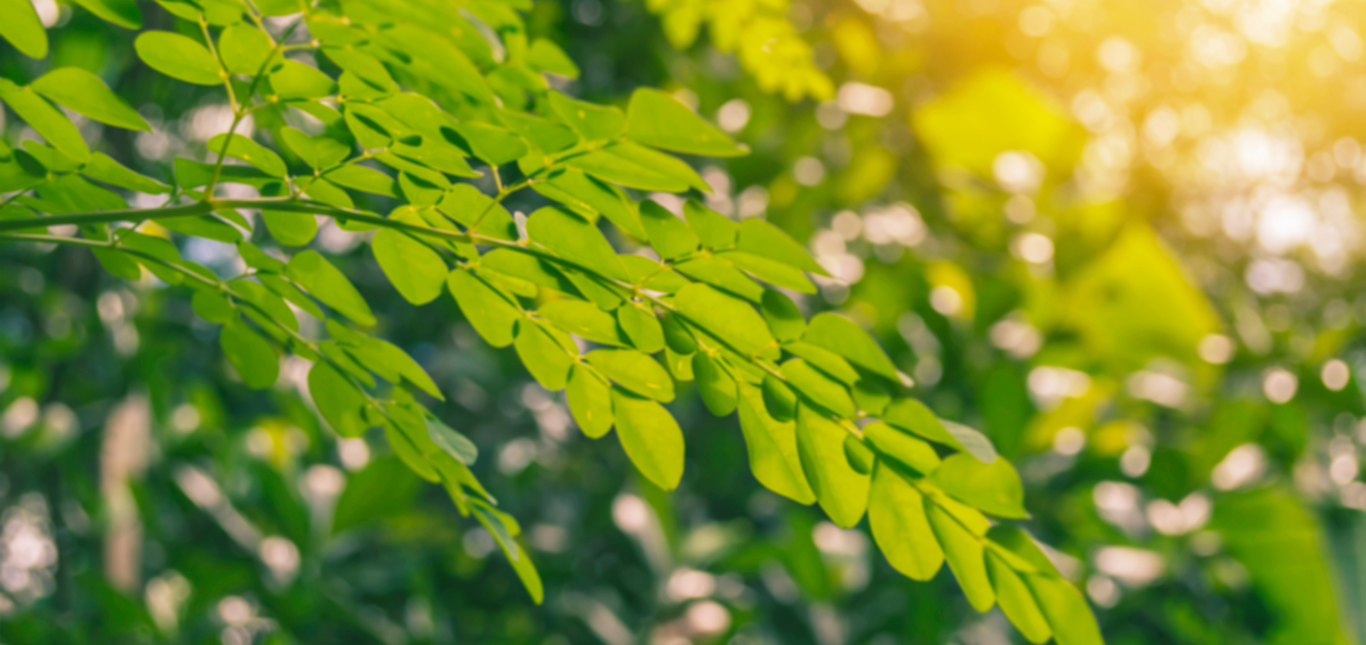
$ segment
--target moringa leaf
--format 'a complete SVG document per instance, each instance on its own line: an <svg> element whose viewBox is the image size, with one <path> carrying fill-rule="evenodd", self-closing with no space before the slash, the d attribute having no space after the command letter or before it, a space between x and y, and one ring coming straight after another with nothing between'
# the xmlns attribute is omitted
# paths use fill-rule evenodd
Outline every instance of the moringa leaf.
<svg viewBox="0 0 1366 645"><path fill-rule="evenodd" d="M275 384L279 374L279 358L267 340L240 319L232 319L224 326L220 335L220 345L227 358L247 386L256 389L268 388Z"/></svg>
<svg viewBox="0 0 1366 645"><path fill-rule="evenodd" d="M48 41L46 33L33 4L28 0L0 0L0 13L6 18L0 21L0 35L22 53L30 58L39 59L46 58L48 51Z"/></svg>
<svg viewBox="0 0 1366 645"><path fill-rule="evenodd" d="M614 422L612 408L611 387L607 380L591 366L583 363L577 363L572 368L566 390L566 398L572 415L580 429L590 438L600 438L610 431Z"/></svg>
<svg viewBox="0 0 1366 645"><path fill-rule="evenodd" d="M608 350L593 350L585 356L586 360L604 375L622 387L636 394L666 403L672 401L675 397L673 382L663 367L651 357L638 351L626 349Z"/></svg>
<svg viewBox="0 0 1366 645"><path fill-rule="evenodd" d="M448 273L448 267L438 254L429 247L406 233L393 229L385 229L376 233L371 241L371 248L377 262L397 291L409 302L415 305L423 305L436 299L440 294Z"/></svg>
<svg viewBox="0 0 1366 645"><path fill-rule="evenodd" d="M376 321L368 305L360 294L345 276L318 253L311 250L305 250L292 258L286 268L285 273L296 283L322 302L358 324L365 326L373 326Z"/></svg>
<svg viewBox="0 0 1366 645"><path fill-rule="evenodd" d="M90 151L79 131L66 116L46 101L31 87L21 87L6 79L0 78L0 100L9 106L11 110L55 148L63 154L79 162L86 162L90 157Z"/></svg>
<svg viewBox="0 0 1366 645"><path fill-rule="evenodd" d="M112 126L133 130L151 131L151 127L138 113L119 97L97 76L86 70L74 67L64 67L52 71L35 80L31 85L34 90L53 101L87 117Z"/></svg>
<svg viewBox="0 0 1366 645"><path fill-rule="evenodd" d="M663 149L690 154L718 157L740 156L746 153L745 149L738 146L726 135L667 93L649 88L641 88L633 92L627 112L626 136L635 141Z"/></svg>
<svg viewBox="0 0 1366 645"><path fill-rule="evenodd" d="M892 567L912 579L925 581L933 578L944 562L944 553L930 525L926 512L924 496L901 474L882 461L874 465L868 504L869 523L874 539Z"/></svg>
<svg viewBox="0 0 1366 645"><path fill-rule="evenodd" d="M799 404L796 419L796 431L798 452L803 469L822 508L836 525L847 529L857 525L867 507L870 482L869 475L859 473L850 466L844 455L844 437L848 434L846 430L809 406Z"/></svg>
<svg viewBox="0 0 1366 645"><path fill-rule="evenodd" d="M165 31L145 31L135 39L134 46L140 59L155 70L178 80L201 85L219 85L226 81L226 73L221 70L212 53L196 40L182 34Z"/></svg>
<svg viewBox="0 0 1366 645"><path fill-rule="evenodd" d="M514 343L514 332L517 322L524 318L515 304L481 278L464 269L455 269L447 276L447 286L468 321L486 342L495 347L505 347Z"/></svg>
<svg viewBox="0 0 1366 645"><path fill-rule="evenodd" d="M652 483L665 490L672 490L678 486L683 472L685 446L682 433L677 423L664 407L654 400L638 396L618 387L611 389L611 395L617 435L626 453L638 470Z"/></svg>

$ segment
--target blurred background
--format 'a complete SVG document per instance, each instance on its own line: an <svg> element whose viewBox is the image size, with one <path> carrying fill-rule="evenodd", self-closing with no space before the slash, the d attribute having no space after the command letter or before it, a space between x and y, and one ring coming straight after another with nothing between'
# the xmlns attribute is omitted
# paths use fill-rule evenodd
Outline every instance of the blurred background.
<svg viewBox="0 0 1366 645"><path fill-rule="evenodd" d="M833 277L800 304L810 313L837 309L872 330L937 414L983 429L1023 474L1032 532L1056 550L1048 554L1087 593L1109 643L1357 643L1366 637L1366 482L1362 481L1365 292L1351 286L1362 277L1366 4L1327 0L1036 0L537 0L526 17L531 35L557 41L583 70L580 78L551 80L572 95L621 104L638 85L661 86L752 148L750 156L698 167L713 189L706 203L733 218L767 217L804 242ZM193 317L186 290L111 278L83 250L0 247L0 641L7 643L630 643L1001 644L1024 642L998 612L974 613L946 573L924 584L896 575L861 529L845 531L754 482L736 421L715 419L689 394L673 405L689 442L683 486L667 495L638 477L614 442L592 443L575 429L562 398L535 385L511 352L485 346L448 298L418 310L392 292L358 235L327 225L316 244L335 255L380 316L379 334L410 351L449 395L441 416L480 446L479 477L520 523L547 586L545 605L532 605L487 533L462 522L440 488L420 484L378 441L340 440L320 425L298 386L308 366L291 360L273 391L248 391L220 355L214 326ZM96 71L155 126L147 134L83 125L87 139L136 170L165 178L172 157L206 158L205 141L228 126L232 113L218 92L171 82L138 64L128 36L63 1L34 1L54 40L51 61L33 62L0 44L0 75L22 83L57 65ZM195 239L183 253L211 267L238 263L231 246ZM167 12L143 2L148 28L171 28ZM9 114L5 139L33 137Z"/></svg>

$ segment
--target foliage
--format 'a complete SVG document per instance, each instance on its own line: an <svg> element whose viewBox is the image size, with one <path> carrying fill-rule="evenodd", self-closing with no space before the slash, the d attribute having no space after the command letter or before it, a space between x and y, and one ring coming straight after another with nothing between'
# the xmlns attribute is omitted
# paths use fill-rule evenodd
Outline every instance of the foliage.
<svg viewBox="0 0 1366 645"><path fill-rule="evenodd" d="M577 101L548 88L543 73L577 76L577 69L553 43L529 39L513 5L349 2L340 7L164 3L189 33L144 30L133 45L144 65L181 82L224 88L231 108L231 125L208 142L212 164L178 157L169 183L135 172L90 147L73 121L48 101L113 127L143 129L148 125L98 78L75 67L57 68L24 87L5 80L0 99L45 141L6 148L3 189L9 193L0 227L7 241L84 247L113 276L190 287L195 314L218 326L222 353L246 387L269 388L279 380L281 351L313 363L303 380L319 415L342 437L355 438L380 427L393 454L421 479L442 484L461 514L473 517L495 538L535 602L543 598L543 585L518 537L521 529L471 473L475 446L423 406L445 398L428 373L403 350L358 328L375 326L377 316L344 272L308 245L319 232L315 215L334 219L343 230L368 232L373 259L398 293L412 305L426 305L448 290L473 328L493 347L510 347L546 390L566 389L571 412L585 432L598 438L614 428L626 454L650 483L666 491L679 485L685 445L680 426L662 404L674 401L676 382L693 380L707 407L721 417L738 412L755 476L770 489L803 504L818 502L836 525L850 529L868 512L873 535L895 568L913 579L928 580L947 562L973 607L982 612L997 604L1034 642L1099 643L1099 631L1085 601L1021 529L985 518L1026 518L1020 478L981 433L943 421L903 391L911 383L861 327L828 312L806 320L789 297L760 283L808 294L817 290L805 274L827 275L791 237L759 218L735 223L694 200L680 202L685 219L628 191L708 192L708 183L672 153L728 158L745 151L667 93L639 88L624 110ZM336 525L344 528L392 496L405 496L390 459L352 480L338 505ZM226 276L181 256L182 235L235 244L245 271ZM22 19L6 37L29 54L42 54L47 35ZM512 215L501 202L527 187L556 204ZM93 13L125 28L142 22L137 9L102 6ZM622 238L649 251L620 255L597 224L610 221ZM157 206L131 208L117 189L166 196ZM247 209L257 209L273 243L252 229ZM219 194L232 185L254 188L259 198ZM249 116L267 138L236 132ZM491 195L455 178L492 180ZM179 484L201 506L215 505L189 484Z"/></svg>

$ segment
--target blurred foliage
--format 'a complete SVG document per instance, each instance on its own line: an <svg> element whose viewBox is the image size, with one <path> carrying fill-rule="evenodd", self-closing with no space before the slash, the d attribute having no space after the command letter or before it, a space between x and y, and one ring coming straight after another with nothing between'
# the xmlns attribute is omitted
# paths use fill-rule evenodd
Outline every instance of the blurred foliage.
<svg viewBox="0 0 1366 645"><path fill-rule="evenodd" d="M936 413L983 429L1021 467L1033 532L1051 546L1053 562L1087 591L1110 643L1358 643L1366 634L1365 485L1359 476L1363 307L1358 291L1362 157L1357 122L1366 106L1360 7L1346 3L869 0L861 4L806 2L764 11L785 16L834 87L831 98L789 104L709 28L697 41L638 2L535 2L529 30L559 43L584 72L572 89L585 98L622 102L638 84L665 86L752 148L750 156L699 165L716 210L738 217L765 216L803 240L834 277L803 308L842 311L874 332ZM375 447L331 439L291 387L255 393L232 381L214 337L176 291L110 279L84 253L7 246L0 257L4 539L7 642L130 641L636 642L981 643L1020 638L998 613L974 613L945 573L928 585L906 582L877 557L864 530L844 531L764 491L750 476L737 424L716 421L687 393L674 408L693 448L681 487L668 495L636 477L626 458L577 437L563 403L534 385L510 351L486 348L446 300L420 311L395 295L366 256L356 253L343 265L383 317L381 331L424 364L451 400L442 412L487 454L475 469L528 534L549 593L544 607L529 606L488 534L460 527L441 491L418 486ZM99 130L124 164L149 174L216 126L222 99L172 86L137 65L130 44L79 8L49 2L41 15L66 25L52 44L52 61L98 72L154 126L149 134ZM146 465L124 495L101 486L102 445L111 412L144 402L150 424ZM104 548L121 504L132 505L142 547L135 592L118 592L105 580ZM298 572L286 581L234 537L242 526L298 544ZM356 506L333 538L332 500L313 497L337 477L388 483ZM212 474L228 503L205 506L186 493L192 468ZM33 78L24 59L4 49L0 73L18 82Z"/></svg>

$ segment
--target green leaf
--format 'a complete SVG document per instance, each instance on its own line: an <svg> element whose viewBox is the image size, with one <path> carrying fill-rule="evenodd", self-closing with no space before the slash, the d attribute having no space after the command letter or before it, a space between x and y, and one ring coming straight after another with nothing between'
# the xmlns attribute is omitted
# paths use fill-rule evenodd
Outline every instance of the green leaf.
<svg viewBox="0 0 1366 645"><path fill-rule="evenodd" d="M448 275L447 286L466 318L484 340L494 347L505 347L514 343L514 332L517 322L524 318L516 306L481 278L464 269L456 269Z"/></svg>
<svg viewBox="0 0 1366 645"><path fill-rule="evenodd" d="M710 334L725 342L735 351L744 356L756 355L776 345L760 315L745 301L723 293L705 284L694 283L683 288L675 295L675 305L678 312Z"/></svg>
<svg viewBox="0 0 1366 645"><path fill-rule="evenodd" d="M29 0L0 0L0 13L6 17L0 21L0 35L22 53L30 58L41 59L47 57L48 47L47 35L34 7Z"/></svg>
<svg viewBox="0 0 1366 645"><path fill-rule="evenodd" d="M570 78L576 78L580 75L578 68L559 46L548 40L539 38L533 41L526 54L526 59L529 64L538 70L557 74Z"/></svg>
<svg viewBox="0 0 1366 645"><path fill-rule="evenodd" d="M149 256L173 264L179 264L180 258L177 248L167 240L135 232L131 229L121 229L117 234L120 245L142 254L138 258L138 262L159 278L170 284L179 284L183 279L182 274L144 256Z"/></svg>
<svg viewBox="0 0 1366 645"><path fill-rule="evenodd" d="M764 292L763 288L727 261L715 256L702 256L693 258L674 266L675 270L684 275L697 281L704 282L756 303L760 301Z"/></svg>
<svg viewBox="0 0 1366 645"><path fill-rule="evenodd" d="M281 325L293 331L298 331L298 322L293 312L281 297L277 295L262 284L243 280L232 283L233 290L241 299L253 304L256 308L244 308L244 312L259 323L264 331L274 333L274 323ZM264 311L264 317L259 311Z"/></svg>
<svg viewBox="0 0 1366 645"><path fill-rule="evenodd" d="M519 544L513 543L517 550L515 554L506 554L509 560L523 585L535 604L539 605L543 602L544 596L543 584L529 556Z"/></svg>
<svg viewBox="0 0 1366 645"><path fill-rule="evenodd" d="M896 427L913 433L931 441L949 446L958 450L965 450L963 444L949 432L937 417L922 403L913 399L901 399L891 404L883 414L883 420Z"/></svg>
<svg viewBox="0 0 1366 645"><path fill-rule="evenodd" d="M1040 644L1047 642L1052 634L1047 622L1033 596L1019 575L998 555L989 549L986 554L987 571L1001 609L1010 620L1031 643Z"/></svg>
<svg viewBox="0 0 1366 645"><path fill-rule="evenodd" d="M285 246L305 246L317 235L318 227L316 220L312 214L288 211L278 211L263 209L261 213L267 229L275 240Z"/></svg>
<svg viewBox="0 0 1366 645"><path fill-rule="evenodd" d="M448 266L435 251L403 232L393 229L384 229L375 234L371 242L372 251L379 265L394 286L404 298L414 305L422 305L436 299L440 294L448 272Z"/></svg>
<svg viewBox="0 0 1366 645"><path fill-rule="evenodd" d="M766 290L762 296L760 311L774 337L785 342L794 340L801 337L806 328L806 324L804 316L794 303L783 293L773 290Z"/></svg>
<svg viewBox="0 0 1366 645"><path fill-rule="evenodd" d="M373 168L352 164L347 164L327 172L324 176L328 181L347 188L395 198L398 194L398 188L394 179L382 172Z"/></svg>
<svg viewBox="0 0 1366 645"><path fill-rule="evenodd" d="M776 419L784 422L792 420L796 416L797 396L780 377L770 373L764 376L762 383L763 404L768 413Z"/></svg>
<svg viewBox="0 0 1366 645"><path fill-rule="evenodd" d="M542 325L535 321L523 319L518 321L514 347L520 359L534 378L546 389L556 391L565 388L570 370L575 359Z"/></svg>
<svg viewBox="0 0 1366 645"><path fill-rule="evenodd" d="M684 205L684 214L689 225L699 238L703 246L711 250L724 250L734 247L739 230L739 225L728 218L690 198Z"/></svg>
<svg viewBox="0 0 1366 645"><path fill-rule="evenodd" d="M440 475L432 464L426 459L420 446L413 441L412 437L405 433L405 429L392 422L386 422L384 426L384 435L392 450L409 469L423 479L433 483L440 481ZM430 438L422 437L429 442Z"/></svg>
<svg viewBox="0 0 1366 645"><path fill-rule="evenodd" d="M224 326L220 335L220 344L223 351L246 385L255 389L265 389L275 384L279 375L279 360L275 351L264 338L240 319L234 319Z"/></svg>
<svg viewBox="0 0 1366 645"><path fill-rule="evenodd" d="M640 190L671 192L683 192L693 187L704 192L710 192L710 186L685 163L666 154L626 141L620 141L604 148L568 158L565 162L567 166L578 169L601 180Z"/></svg>
<svg viewBox="0 0 1366 645"><path fill-rule="evenodd" d="M478 234L497 239L514 242L518 240L517 227L512 217L503 206L471 185L462 183L451 187L438 205L439 210L457 222Z"/></svg>
<svg viewBox="0 0 1366 645"><path fill-rule="evenodd" d="M693 354L697 349L697 344L695 339L680 320L677 314L666 311L660 319L661 328L664 335L664 339L668 348L679 354Z"/></svg>
<svg viewBox="0 0 1366 645"><path fill-rule="evenodd" d="M758 481L770 490L803 504L809 504L817 500L807 479L798 452L795 422L779 422L767 413L759 390L741 379L737 384L738 393L737 410L749 457L750 467Z"/></svg>
<svg viewBox="0 0 1366 645"><path fill-rule="evenodd" d="M864 441L851 434L844 439L844 451L846 459L851 467L860 474L871 474L876 455Z"/></svg>
<svg viewBox="0 0 1366 645"><path fill-rule="evenodd" d="M787 383L791 388L816 405L843 418L852 418L857 414L857 410L846 387L817 370L803 359L790 359L781 366L782 373Z"/></svg>
<svg viewBox="0 0 1366 645"><path fill-rule="evenodd" d="M90 158L90 152L79 131L65 115L44 100L31 88L18 86L7 79L0 78L0 100L7 104L18 116L61 153L77 161L84 162Z"/></svg>
<svg viewBox="0 0 1366 645"><path fill-rule="evenodd" d="M355 75L367 85L380 92L387 94L394 93L398 89L392 78L381 62L372 55L355 48L323 47L321 51L340 68Z"/></svg>
<svg viewBox="0 0 1366 645"><path fill-rule="evenodd" d="M798 269L770 259L742 251L729 251L716 255L757 278L775 286L786 288L801 293L813 294L817 291L815 285Z"/></svg>
<svg viewBox="0 0 1366 645"><path fill-rule="evenodd" d="M576 363L572 368L567 386L566 397L572 415L576 423L586 436L597 439L609 432L614 422L612 409L611 388L607 380L592 367L582 363Z"/></svg>
<svg viewBox="0 0 1366 645"><path fill-rule="evenodd" d="M546 207L532 213L527 222L527 233L531 240L556 256L575 265L612 279L628 281L629 277L624 266L611 245L598 229L585 221L558 208Z"/></svg>
<svg viewBox="0 0 1366 645"><path fill-rule="evenodd" d="M456 459L467 465L473 465L478 457L478 449L468 438L435 417L426 416L426 427L430 438L436 445Z"/></svg>
<svg viewBox="0 0 1366 645"><path fill-rule="evenodd" d="M859 380L859 374L844 358L830 351L802 341L795 341L784 344L783 350L794 356L803 359L826 375L830 376L847 386L851 386Z"/></svg>
<svg viewBox="0 0 1366 645"><path fill-rule="evenodd" d="M995 602L995 595L986 571L983 545L979 538L962 525L956 518L937 504L928 502L926 512L930 524L944 551L945 558L972 606L981 613L989 610Z"/></svg>
<svg viewBox="0 0 1366 645"><path fill-rule="evenodd" d="M736 250L754 254L809 272L824 276L829 275L801 246L786 233L766 221L754 217L741 221Z"/></svg>
<svg viewBox="0 0 1366 645"><path fill-rule="evenodd" d="M721 417L727 416L736 410L737 402L736 379L720 364L720 359L711 357L705 352L694 353L692 368L699 395L708 409L714 415Z"/></svg>
<svg viewBox="0 0 1366 645"><path fill-rule="evenodd" d="M246 264L251 267L277 273L285 271L285 263L267 254L257 247L249 242L242 242L237 244L239 253Z"/></svg>
<svg viewBox="0 0 1366 645"><path fill-rule="evenodd" d="M81 168L80 173L88 178L130 190L140 192L152 194L162 194L171 192L171 187L159 181L132 171L101 152L93 152L89 161Z"/></svg>
<svg viewBox="0 0 1366 645"><path fill-rule="evenodd" d="M675 259L696 252L700 243L699 238L684 221L653 200L646 200L640 204L640 219L648 235L649 243L662 258Z"/></svg>
<svg viewBox="0 0 1366 645"><path fill-rule="evenodd" d="M617 189L590 177L578 170L570 168L553 175L546 181L535 183L532 187L535 191L562 204L567 208L586 218L605 217L625 233L638 240L646 239L647 235L638 218L631 202Z"/></svg>
<svg viewBox="0 0 1366 645"><path fill-rule="evenodd" d="M615 387L610 390L618 438L628 456L643 475L652 483L665 490L673 490L680 482L683 470L685 449L683 435L677 423L664 407L654 400L637 396L621 388Z"/></svg>
<svg viewBox="0 0 1366 645"><path fill-rule="evenodd" d="M620 256L631 276L632 284L656 291L667 293L674 293L691 283L656 260L638 255L631 254Z"/></svg>
<svg viewBox="0 0 1366 645"><path fill-rule="evenodd" d="M508 130L491 124L466 121L455 124L452 129L457 135L457 145L463 141L463 146L474 156L493 166L499 166L516 160L527 154L528 150L522 139Z"/></svg>
<svg viewBox="0 0 1366 645"><path fill-rule="evenodd" d="M650 356L638 351L626 349L615 350L599 349L586 354L586 360L603 374L622 387L636 394L666 403L672 401L675 397L673 382L664 368Z"/></svg>
<svg viewBox="0 0 1366 645"><path fill-rule="evenodd" d="M1103 639L1095 619L1085 599L1077 589L1060 578L1027 573L1023 577L1051 628L1057 645L1103 645Z"/></svg>
<svg viewBox="0 0 1366 645"><path fill-rule="evenodd" d="M666 368L676 381L692 381L694 378L691 365L692 353L682 354L677 353L670 349L666 348L665 353L665 360Z"/></svg>
<svg viewBox="0 0 1366 645"><path fill-rule="evenodd" d="M286 274L293 280L322 302L358 324L365 326L373 326L376 321L369 307L360 294L345 276L317 252L310 250L305 250L292 258L286 268Z"/></svg>
<svg viewBox="0 0 1366 645"><path fill-rule="evenodd" d="M648 354L653 354L663 350L665 345L664 333L658 318L655 317L648 304L629 303L616 310L617 320L632 346L639 350Z"/></svg>
<svg viewBox="0 0 1366 645"><path fill-rule="evenodd" d="M344 160L351 152L350 147L330 137L324 136L312 137L296 129L287 127L281 129L279 133L285 144L292 151L309 166L316 169L328 168Z"/></svg>
<svg viewBox="0 0 1366 645"><path fill-rule="evenodd" d="M479 257L481 270L491 269L503 274L516 277L546 288L563 293L571 293L575 290L572 284L543 260L527 253L506 249L495 249Z"/></svg>
<svg viewBox="0 0 1366 645"><path fill-rule="evenodd" d="M227 70L232 73L253 76L264 71L267 62L272 56L274 47L269 36L261 30L246 24L237 24L226 27L220 34L218 44L218 52ZM276 64L281 60L276 54Z"/></svg>
<svg viewBox="0 0 1366 645"><path fill-rule="evenodd" d="M275 274L264 272L257 272L256 277L273 292L306 312L310 315L320 320L326 319L326 315L317 304L292 283Z"/></svg>
<svg viewBox="0 0 1366 645"><path fill-rule="evenodd" d="M271 88L282 100L320 98L334 95L337 91L337 85L330 77L310 65L290 60L283 60L278 68L271 72L269 78Z"/></svg>
<svg viewBox="0 0 1366 645"><path fill-rule="evenodd" d="M896 383L898 379L896 368L878 344L863 328L846 318L834 313L826 312L813 316L801 340L837 353L856 366Z"/></svg>
<svg viewBox="0 0 1366 645"><path fill-rule="evenodd" d="M547 303L539 308L537 313L564 331L597 343L620 346L625 344L619 333L615 320L611 315L591 303L574 299L559 299Z"/></svg>
<svg viewBox="0 0 1366 645"><path fill-rule="evenodd" d="M627 112L626 136L635 141L655 147L682 153L716 157L740 156L748 151L738 146L726 135L667 93L649 88L640 88L633 93Z"/></svg>
<svg viewBox="0 0 1366 645"><path fill-rule="evenodd" d="M362 410L366 405L365 398L352 382L330 365L319 361L311 369L308 376L309 393L318 411L336 433L344 437L360 437L371 425L365 421L362 415Z"/></svg>
<svg viewBox="0 0 1366 645"><path fill-rule="evenodd" d="M373 460L364 468L348 477L346 486L339 498L332 518L332 533L336 534L379 518L404 512L410 508L421 487L420 481L396 457L384 456Z"/></svg>
<svg viewBox="0 0 1366 645"><path fill-rule="evenodd" d="M210 151L245 161L265 173L275 177L284 178L288 172L283 160L273 151L242 135L233 133L223 133L214 136L207 144Z"/></svg>
<svg viewBox="0 0 1366 645"><path fill-rule="evenodd" d="M803 469L821 506L834 523L843 528L851 528L858 524L868 503L870 477L854 470L845 458L843 446L846 430L808 406L798 405L796 428L798 452Z"/></svg>
<svg viewBox="0 0 1366 645"><path fill-rule="evenodd" d="M934 577L944 563L944 553L930 526L926 513L924 496L901 474L880 461L874 467L868 505L869 524L874 538L889 563L898 571L912 579L926 581Z"/></svg>
<svg viewBox="0 0 1366 645"><path fill-rule="evenodd" d="M151 131L151 127L138 113L119 97L97 76L83 69L72 67L65 67L51 71L33 82L30 86L40 94L57 103L99 122L126 129Z"/></svg>
<svg viewBox="0 0 1366 645"><path fill-rule="evenodd" d="M197 41L185 35L164 31L147 31L140 34L134 43L138 56L149 66L161 73L189 83L203 85L220 85L226 80L211 52Z"/></svg>
<svg viewBox="0 0 1366 645"><path fill-rule="evenodd" d="M863 427L865 437L883 454L909 467L922 476L932 473L940 467L940 459L932 446L908 433L881 422L876 422Z"/></svg>
<svg viewBox="0 0 1366 645"><path fill-rule="evenodd" d="M195 290L191 303L195 313L208 322L219 324L224 324L234 319L235 311L229 300L220 293L204 289Z"/></svg>
<svg viewBox="0 0 1366 645"><path fill-rule="evenodd" d="M553 121L507 110L499 110L495 113L498 120L509 129L520 136L535 148L547 153L560 152L572 147L580 141L578 135L567 127Z"/></svg>
<svg viewBox="0 0 1366 645"><path fill-rule="evenodd" d="M1025 519L1029 516L1023 505L1024 495L1020 479L1013 466L1005 459L998 458L988 465L965 453L959 453L946 458L938 469L930 477L933 482L952 497L995 516L1016 519Z"/></svg>
<svg viewBox="0 0 1366 645"><path fill-rule="evenodd" d="M76 2L102 19L115 25L129 29L141 29L143 22L142 14L135 0L76 0Z"/></svg>
<svg viewBox="0 0 1366 645"><path fill-rule="evenodd" d="M615 139L621 135L625 126L625 116L618 108L579 101L569 98L558 92L550 91L549 102L552 109L558 117L587 140L592 141L601 141Z"/></svg>

